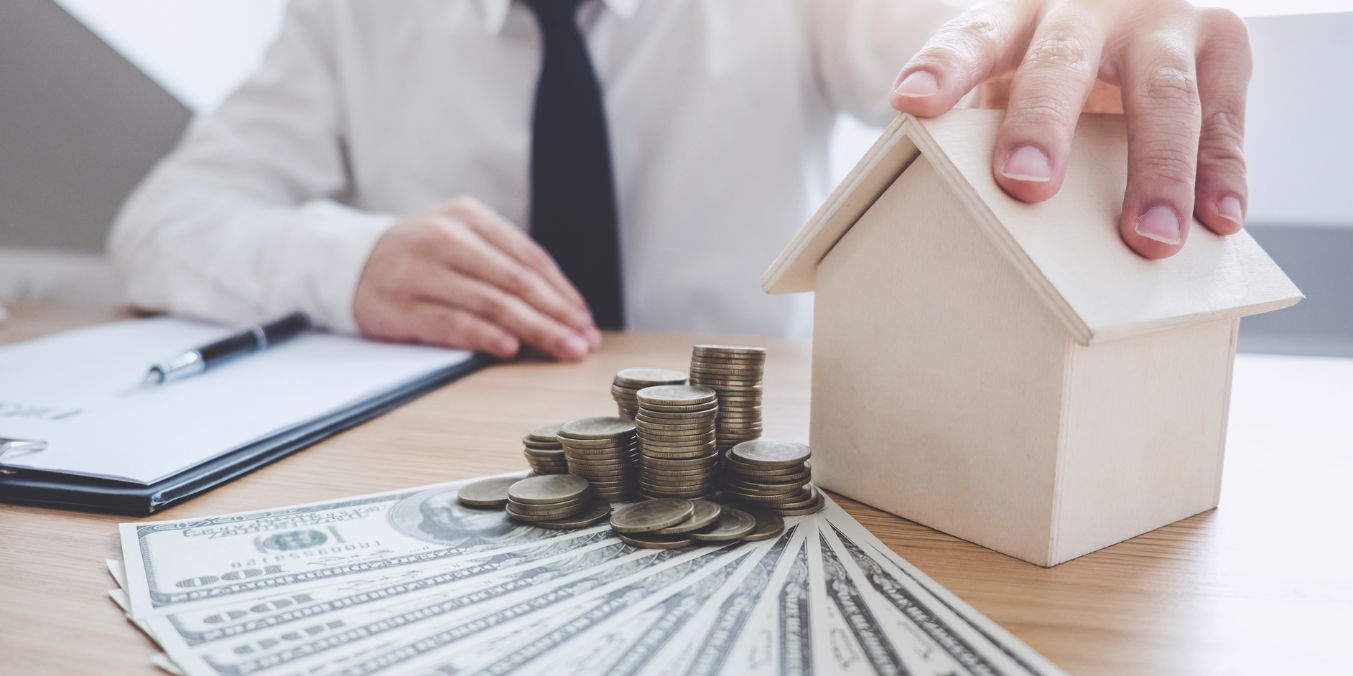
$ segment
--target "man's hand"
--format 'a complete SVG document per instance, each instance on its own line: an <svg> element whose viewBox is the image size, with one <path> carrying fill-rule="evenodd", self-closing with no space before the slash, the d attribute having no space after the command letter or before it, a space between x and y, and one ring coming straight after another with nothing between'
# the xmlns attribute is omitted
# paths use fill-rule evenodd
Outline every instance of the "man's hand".
<svg viewBox="0 0 1353 676"><path fill-rule="evenodd" d="M1069 147L1078 117L1099 81L1120 87L1129 136L1128 182L1119 228L1125 242L1146 258L1163 258L1178 252L1186 239L1190 213L1219 235L1239 231L1246 211L1247 189L1242 143L1245 96L1252 66L1247 31L1238 16L1221 9L1197 9L1182 0L1009 0L976 6L944 26L900 73L890 100L897 110L921 116L935 116L954 106L965 94L988 80L1012 72L1007 107L993 159L995 180L1012 196L1030 203L1045 200L1057 193L1065 174Z"/></svg>
<svg viewBox="0 0 1353 676"><path fill-rule="evenodd" d="M458 198L429 213L411 217L390 228L376 244L364 268L354 297L354 315L363 334L383 340L413 341L486 352L504 358L516 355L523 343L560 359L580 360L600 343L600 336L583 299L549 255L527 235L487 207L471 198Z"/></svg>

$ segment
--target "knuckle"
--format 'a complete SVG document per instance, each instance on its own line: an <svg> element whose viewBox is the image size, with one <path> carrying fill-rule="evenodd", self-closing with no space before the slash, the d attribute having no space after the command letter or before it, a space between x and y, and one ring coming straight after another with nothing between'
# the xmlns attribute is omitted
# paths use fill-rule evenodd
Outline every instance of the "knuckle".
<svg viewBox="0 0 1353 676"><path fill-rule="evenodd" d="M1220 110L1209 113L1202 121L1200 141L1200 153L1216 159L1236 161L1243 165L1244 161L1243 145L1244 141L1243 122L1238 114L1227 110Z"/></svg>
<svg viewBox="0 0 1353 676"><path fill-rule="evenodd" d="M437 219L423 220L412 232L410 241L417 251L424 252L437 249L451 245L454 241L453 229L444 221Z"/></svg>
<svg viewBox="0 0 1353 676"><path fill-rule="evenodd" d="M483 316L490 321L496 324L506 324L512 315L512 307L510 301L506 298L496 294L488 294L480 301L480 311Z"/></svg>
<svg viewBox="0 0 1353 676"><path fill-rule="evenodd" d="M1031 67L1083 72L1088 71L1090 67L1091 57L1082 39L1068 34L1041 37L1032 43L1025 57L1025 63Z"/></svg>
<svg viewBox="0 0 1353 676"><path fill-rule="evenodd" d="M477 211L481 208L481 203L473 197L463 195L452 198L443 204L443 212L460 217L465 217Z"/></svg>
<svg viewBox="0 0 1353 676"><path fill-rule="evenodd" d="M928 65L949 70L957 70L966 74L971 78L976 76L983 63L992 60L1000 49L1000 30L998 22L984 10L967 13L949 21L937 32L935 36L913 59L913 65Z"/></svg>
<svg viewBox="0 0 1353 676"><path fill-rule="evenodd" d="M1143 95L1149 100L1158 105L1185 106L1196 106L1199 100L1197 79L1192 69L1169 63L1163 63L1152 66L1143 83Z"/></svg>
<svg viewBox="0 0 1353 676"><path fill-rule="evenodd" d="M527 294L531 289L531 284L528 275L521 269L514 267L506 267L501 273L500 282L504 290L519 296Z"/></svg>
<svg viewBox="0 0 1353 676"><path fill-rule="evenodd" d="M1026 127L1057 127L1066 125L1073 114L1074 104L1068 101L1067 97L1052 93L1028 94L1007 112L1013 123Z"/></svg>
<svg viewBox="0 0 1353 676"><path fill-rule="evenodd" d="M1192 186L1196 173L1193 153L1173 143L1152 144L1144 150L1139 160L1137 167L1142 175L1150 177L1152 181L1179 186Z"/></svg>

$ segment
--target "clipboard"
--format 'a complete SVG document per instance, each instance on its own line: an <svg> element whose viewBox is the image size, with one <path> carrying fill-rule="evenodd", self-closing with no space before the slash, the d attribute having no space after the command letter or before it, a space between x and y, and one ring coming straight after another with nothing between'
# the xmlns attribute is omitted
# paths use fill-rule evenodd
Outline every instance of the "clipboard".
<svg viewBox="0 0 1353 676"><path fill-rule="evenodd" d="M4 468L0 473L0 502L87 511L144 516L183 502L343 431L379 416L430 391L497 361L491 357L476 354L468 360L430 373L330 414L287 429L149 484L142 484L21 468Z"/></svg>

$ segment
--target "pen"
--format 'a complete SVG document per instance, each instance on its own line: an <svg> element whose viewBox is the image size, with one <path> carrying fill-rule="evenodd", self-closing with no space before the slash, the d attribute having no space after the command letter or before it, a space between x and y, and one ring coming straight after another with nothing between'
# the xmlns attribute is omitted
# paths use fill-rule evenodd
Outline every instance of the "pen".
<svg viewBox="0 0 1353 676"><path fill-rule="evenodd" d="M295 337L310 328L311 324L307 314L296 312L269 323L254 326L239 333L183 353L170 360L151 367L142 385L157 385L173 380L197 374L233 358L260 350Z"/></svg>

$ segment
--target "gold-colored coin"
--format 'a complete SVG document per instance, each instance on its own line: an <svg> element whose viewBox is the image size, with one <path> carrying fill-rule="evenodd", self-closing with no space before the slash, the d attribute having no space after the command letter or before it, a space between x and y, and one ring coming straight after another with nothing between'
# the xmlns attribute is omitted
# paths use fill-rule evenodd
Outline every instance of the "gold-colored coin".
<svg viewBox="0 0 1353 676"><path fill-rule="evenodd" d="M519 476L486 479L469 484L461 488L457 493L457 498L460 503L467 506L485 508L494 508L501 507L508 502L508 488L519 481L524 480Z"/></svg>
<svg viewBox="0 0 1353 676"><path fill-rule="evenodd" d="M573 515L552 520L535 522L533 525L537 527L555 530L565 530L581 528L597 524L606 518L611 510L609 503L603 500L593 500L588 506Z"/></svg>
<svg viewBox="0 0 1353 676"><path fill-rule="evenodd" d="M762 510L751 512L755 518L756 523L752 531L743 537L742 541L749 542L767 540L779 535L784 531L785 525L783 517L773 512Z"/></svg>
<svg viewBox="0 0 1353 676"><path fill-rule="evenodd" d="M530 504L548 504L566 502L586 495L589 487L588 481L582 477L571 475L549 475L537 477L527 478L512 484L507 491L507 498L515 502Z"/></svg>
<svg viewBox="0 0 1353 676"><path fill-rule="evenodd" d="M747 464L766 466L789 466L800 464L809 458L811 453L809 448L806 444L760 439L740 443L732 449L729 456Z"/></svg>
<svg viewBox="0 0 1353 676"><path fill-rule="evenodd" d="M634 422L620 417L593 417L572 421L561 426L558 436L566 443L570 440L604 440L622 436L634 430Z"/></svg>
<svg viewBox="0 0 1353 676"><path fill-rule="evenodd" d="M691 538L705 542L728 542L740 540L753 531L756 525L756 518L746 511L736 508L724 506L721 510L720 515L712 525L689 534Z"/></svg>
<svg viewBox="0 0 1353 676"><path fill-rule="evenodd" d="M766 348L757 346L744 346L713 344L698 344L693 347L694 354L710 354L733 357L759 358L764 359L766 352Z"/></svg>
<svg viewBox="0 0 1353 676"><path fill-rule="evenodd" d="M521 521L534 522L555 520L565 518L576 514L586 507L586 503L570 505L566 507L548 511L528 512L521 511L514 503L510 502L505 506L505 511L510 517Z"/></svg>
<svg viewBox="0 0 1353 676"><path fill-rule="evenodd" d="M716 401L716 394L714 390L708 388L688 385L664 385L651 387L640 390L637 394L641 407L647 403L662 405L689 405L704 404Z"/></svg>
<svg viewBox="0 0 1353 676"><path fill-rule="evenodd" d="M684 384L687 378L687 374L681 371L659 368L636 367L622 369L616 373L615 382L630 386L650 386L670 384Z"/></svg>
<svg viewBox="0 0 1353 676"><path fill-rule="evenodd" d="M613 530L623 533L644 533L651 532L677 524L689 517L694 508L690 500L666 499L640 502L613 512L610 522Z"/></svg>
<svg viewBox="0 0 1353 676"><path fill-rule="evenodd" d="M532 441L555 443L557 442L557 436L561 426L560 424L553 424L539 427L529 433L526 438Z"/></svg>
<svg viewBox="0 0 1353 676"><path fill-rule="evenodd" d="M647 549L677 549L690 546L695 543L689 538L681 535L661 535L643 534L645 535L617 533L617 537L623 542L633 547Z"/></svg>

